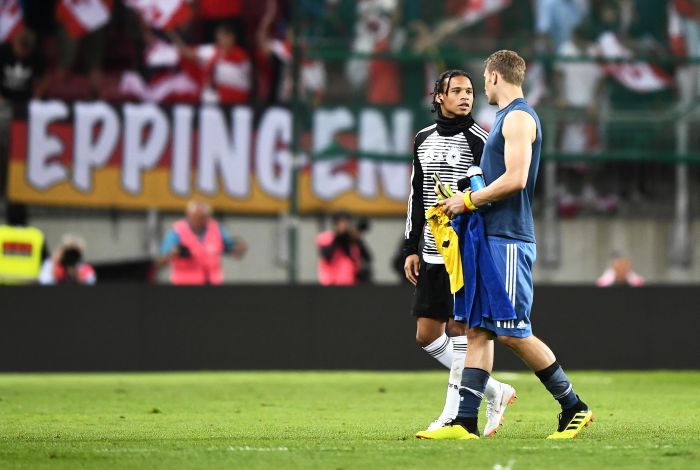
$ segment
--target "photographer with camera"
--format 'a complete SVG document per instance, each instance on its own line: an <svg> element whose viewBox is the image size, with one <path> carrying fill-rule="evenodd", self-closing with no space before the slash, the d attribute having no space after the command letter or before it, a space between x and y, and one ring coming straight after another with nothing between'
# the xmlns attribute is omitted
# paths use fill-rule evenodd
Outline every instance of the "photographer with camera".
<svg viewBox="0 0 700 470"><path fill-rule="evenodd" d="M317 235L316 241L319 252L318 273L320 283L325 286L336 285L352 285L371 282L372 275L371 268L372 256L362 238L362 234L368 230L370 224L366 219L362 219L354 226L351 215L345 211L338 211L332 215L333 229L322 232Z"/></svg>
<svg viewBox="0 0 700 470"><path fill-rule="evenodd" d="M231 254L235 259L240 259L247 250L247 243L239 238L235 238L216 221L211 216L211 208L206 202L193 200L186 205L186 217L175 222L172 229L165 235L161 248L161 255L156 262L158 268L169 264L171 268L171 283L177 285L217 285L223 283L223 273L221 261L222 253Z"/></svg>
<svg viewBox="0 0 700 470"><path fill-rule="evenodd" d="M72 234L65 234L51 257L44 262L39 277L39 283L44 285L65 284L75 284L94 285L97 280L95 271L91 265L83 261L84 254L86 249L86 243L82 237Z"/></svg>

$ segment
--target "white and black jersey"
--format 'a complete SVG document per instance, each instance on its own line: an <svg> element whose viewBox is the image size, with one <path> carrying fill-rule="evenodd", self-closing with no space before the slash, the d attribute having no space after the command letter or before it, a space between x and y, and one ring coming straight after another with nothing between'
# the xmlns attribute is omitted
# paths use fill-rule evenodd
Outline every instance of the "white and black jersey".
<svg viewBox="0 0 700 470"><path fill-rule="evenodd" d="M480 162L484 146L488 133L469 116L449 120L440 116L434 124L423 129L416 134L414 145L413 169L411 180L411 193L409 197L405 232L404 255L417 254L422 231L424 239L422 254L423 262L434 264L445 264L436 248L434 239L425 218L426 211L437 202L432 176L433 172L438 172L443 183L448 184L456 191L458 180L466 176L467 169L472 165Z"/></svg>

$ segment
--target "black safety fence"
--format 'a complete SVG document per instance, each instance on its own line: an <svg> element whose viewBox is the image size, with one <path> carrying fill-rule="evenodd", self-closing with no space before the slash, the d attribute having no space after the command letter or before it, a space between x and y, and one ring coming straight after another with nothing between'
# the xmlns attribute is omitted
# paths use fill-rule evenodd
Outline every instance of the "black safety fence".
<svg viewBox="0 0 700 470"><path fill-rule="evenodd" d="M0 288L0 371L110 371L236 369L313 369L420 370L440 367L414 344L415 320L409 315L413 288L405 286L371 286L351 288L325 288L317 286L266 286L184 287L123 285ZM697 307L700 303L700 290L691 286L599 289L585 286L536 286L533 317L534 333L550 345L563 365L570 369L700 369ZM525 370L524 364L505 348L497 346L495 368L502 370Z"/></svg>

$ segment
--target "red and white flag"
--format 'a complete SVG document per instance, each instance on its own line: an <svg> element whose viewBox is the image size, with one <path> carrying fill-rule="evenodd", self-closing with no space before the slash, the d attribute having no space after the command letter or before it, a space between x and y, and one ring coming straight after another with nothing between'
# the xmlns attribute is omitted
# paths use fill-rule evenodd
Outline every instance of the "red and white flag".
<svg viewBox="0 0 700 470"><path fill-rule="evenodd" d="M461 14L463 23L466 25L472 25L493 14L505 8L510 5L511 0L467 0L462 10Z"/></svg>
<svg viewBox="0 0 700 470"><path fill-rule="evenodd" d="M178 65L181 59L181 57L177 47L170 43L160 40L155 40L144 52L144 64L148 67L160 68L165 67L174 67Z"/></svg>
<svg viewBox="0 0 700 470"><path fill-rule="evenodd" d="M670 86L674 79L667 73L658 67L645 62L640 62L617 63L607 63L602 66L608 75L613 77L624 86L634 91L641 93L648 93L662 90ZM598 47L601 57L608 59L628 59L633 57L633 53L621 43L615 34L611 32L606 32L599 37L598 42Z"/></svg>
<svg viewBox="0 0 700 470"><path fill-rule="evenodd" d="M198 102L201 93L199 75L190 73L185 69L181 55L175 46L162 40L155 40L144 51L144 65L156 73L147 81L138 73L134 71L128 71L123 74L120 83L120 92L126 95L131 96L146 102Z"/></svg>
<svg viewBox="0 0 700 470"><path fill-rule="evenodd" d="M164 102L195 102L199 100L200 90L199 84L188 75L181 72L166 73L153 78L151 81L147 82L136 72L132 71L128 71L123 73L119 86L120 92L126 95L134 97L142 101L155 103Z"/></svg>
<svg viewBox="0 0 700 470"><path fill-rule="evenodd" d="M188 0L126 0L126 4L139 12L143 19L150 27L167 31L178 27L188 22L192 16L192 11Z"/></svg>
<svg viewBox="0 0 700 470"><path fill-rule="evenodd" d="M697 18L700 17L700 6L690 0L677 0L668 6L668 33L671 52L678 57L686 57L693 48L694 42L692 37L695 37Z"/></svg>
<svg viewBox="0 0 700 470"><path fill-rule="evenodd" d="M63 23L71 37L76 39L103 26L109 21L111 14L111 3L106 0L59 0L56 15L58 20Z"/></svg>
<svg viewBox="0 0 700 470"><path fill-rule="evenodd" d="M18 0L0 0L0 43L11 41L14 37L23 27L23 14Z"/></svg>

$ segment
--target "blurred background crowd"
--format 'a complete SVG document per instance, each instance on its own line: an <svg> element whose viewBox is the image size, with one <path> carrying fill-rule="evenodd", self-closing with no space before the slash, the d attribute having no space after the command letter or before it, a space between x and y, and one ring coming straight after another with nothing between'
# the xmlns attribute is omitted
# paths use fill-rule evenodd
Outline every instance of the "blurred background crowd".
<svg viewBox="0 0 700 470"><path fill-rule="evenodd" d="M0 196L7 214L7 160L11 118L25 112L29 99L77 101L176 103L250 106L256 113L271 106L288 107L305 127L310 109L363 105L389 110L400 106L415 110L415 130L430 124L429 101L435 77L446 68L463 68L473 74L476 90L475 119L488 130L495 114L480 94L483 59L496 49L514 49L527 59L526 99L538 109L545 128L546 165L540 171L537 213L545 267L540 280L593 283L610 261L650 251L646 245L635 246L636 237L643 232L658 252L640 261L653 281L700 281L694 261L700 196L700 134L691 131L697 123L700 88L700 0L691 0L219 0L0 0ZM92 258L104 262L180 253L177 242L164 251L159 246L175 215L40 207L29 207L59 244L62 230L95 218L107 228L84 237L116 237L110 243L88 240L99 248ZM235 250L232 236L224 250L242 256L250 244L254 259L269 258L268 274L251 275L249 265L230 269L232 282L285 281L283 250L276 219L220 213L218 217L244 233L246 248ZM391 260L402 230L400 217L391 217L363 223L353 233L367 233L362 258L364 278L395 283ZM330 258L332 250L314 235L351 218L351 214L326 212L307 216L300 226L302 280L317 280L317 265ZM115 232L117 220L127 224L130 235ZM69 237L68 245L84 249L85 241ZM684 268L685 274L666 274L667 266ZM374 275L367 277L367 264L375 263ZM586 253L591 245L599 249L597 254Z"/></svg>

